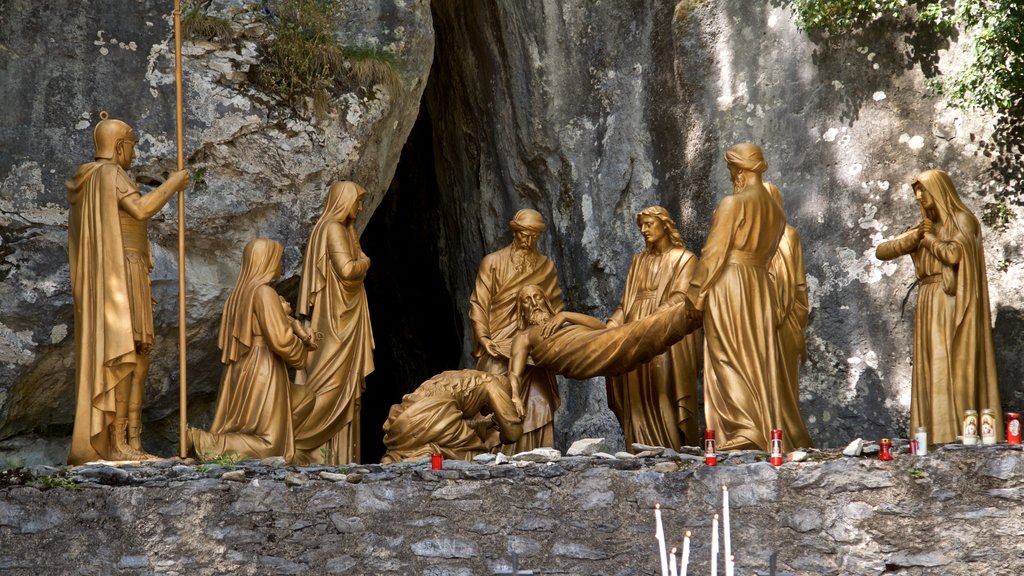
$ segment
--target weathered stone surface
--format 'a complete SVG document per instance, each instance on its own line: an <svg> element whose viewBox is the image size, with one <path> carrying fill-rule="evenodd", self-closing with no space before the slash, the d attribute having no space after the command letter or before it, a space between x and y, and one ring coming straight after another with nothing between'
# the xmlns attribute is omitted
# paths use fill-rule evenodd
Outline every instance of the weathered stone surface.
<svg viewBox="0 0 1024 576"><path fill-rule="evenodd" d="M561 457L561 452L555 449L549 448L538 448L530 451L518 453L512 456L513 462L533 462L538 463L557 462Z"/></svg>
<svg viewBox="0 0 1024 576"><path fill-rule="evenodd" d="M860 456L863 451L864 445L864 441L860 438L856 438L849 443L843 451L843 455L853 457Z"/></svg>
<svg viewBox="0 0 1024 576"><path fill-rule="evenodd" d="M566 456L590 456L597 452L608 452L608 447L604 438L583 438L573 442L566 452Z"/></svg>

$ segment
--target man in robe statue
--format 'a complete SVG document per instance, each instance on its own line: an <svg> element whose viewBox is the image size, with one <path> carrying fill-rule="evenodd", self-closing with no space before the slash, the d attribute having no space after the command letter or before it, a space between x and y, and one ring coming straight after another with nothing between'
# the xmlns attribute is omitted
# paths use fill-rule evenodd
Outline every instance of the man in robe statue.
<svg viewBox="0 0 1024 576"><path fill-rule="evenodd" d="M684 443L695 445L697 441L697 374L700 357L700 333L694 332L648 363L622 375L607 378L608 404L622 425L626 446L636 443L677 448ZM697 264L697 258L686 247L667 211L659 205L642 210L637 216L637 223L647 247L633 258L620 304L606 324L611 327L637 321L657 311L682 301Z"/></svg>
<svg viewBox="0 0 1024 576"><path fill-rule="evenodd" d="M509 246L485 256L481 263L474 291L470 299L470 317L473 334L473 354L478 358L476 369L495 374L508 373L509 351L511 341L517 330L518 320L516 315L517 295L520 288L527 285L538 285L544 293L550 307L556 312L562 311L563 304L555 267L550 260L535 249L539 235L546 228L543 218L537 210L523 209L516 213L509 225L514 239ZM522 435L511 449L514 453L554 445L553 418L560 401L555 376L552 372L536 366L527 366L524 371L520 395L525 408Z"/></svg>
<svg viewBox="0 0 1024 576"><path fill-rule="evenodd" d="M690 288L690 296L696 308L703 312L705 347L704 371L705 385L705 412L707 428L717 430L720 450L754 448L768 451L770 447L770 430L781 427L786 435L785 422L799 420L799 409L780 377L777 324L778 319L777 302L769 277L769 266L785 230L785 219L781 206L771 196L761 178L767 166L760 148L752 143L741 143L730 148L725 155L734 189L732 194L723 198L714 212L708 236Z"/></svg>
<svg viewBox="0 0 1024 576"><path fill-rule="evenodd" d="M66 186L71 207L69 221L69 257L74 306L76 412L68 463L73 465L98 460L134 460L152 458L140 448L142 395L154 340L151 292L149 274L153 266L147 232L148 220L165 205L174 193L188 187L188 172L184 170L173 173L164 184L144 196L127 172L134 158L135 133L125 122L107 118L105 111L94 130L95 161L81 165Z"/></svg>

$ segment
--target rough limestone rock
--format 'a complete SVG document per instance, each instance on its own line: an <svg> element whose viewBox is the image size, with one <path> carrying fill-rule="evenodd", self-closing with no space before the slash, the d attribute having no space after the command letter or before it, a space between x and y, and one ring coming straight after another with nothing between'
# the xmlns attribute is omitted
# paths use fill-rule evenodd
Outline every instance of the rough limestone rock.
<svg viewBox="0 0 1024 576"><path fill-rule="evenodd" d="M518 453L512 456L512 461L518 463L538 463L557 462L561 457L561 452L555 449L549 448L538 448L529 451Z"/></svg>
<svg viewBox="0 0 1024 576"><path fill-rule="evenodd" d="M566 452L566 456L590 456L597 452L606 452L608 449L604 438L584 438L575 441Z"/></svg>
<svg viewBox="0 0 1024 576"><path fill-rule="evenodd" d="M73 318L66 247L68 208L63 185L78 164L92 159L92 130L102 109L134 125L138 142L134 174L141 182L160 181L175 162L173 38L169 3L104 1L95 2L11 0L0 6L0 60L5 71L0 96L5 103L0 141L0 431L0 439L49 427L69 429L73 414ZM433 34L428 1L341 2L344 12L336 37L342 45L377 49L392 54L398 63L399 87L393 94L383 85L357 86L335 98L321 117L298 114L248 81L260 59L256 43L268 35L264 2L249 0L213 0L209 14L230 18L234 40L184 42L185 161L192 171L205 170L205 180L186 195L189 363L192 424L208 425L220 375L219 352L215 345L221 308L238 272L243 244L258 236L270 237L285 245L283 290L295 289L294 279L312 222L321 211L327 186L336 179L358 180L367 190L362 227L388 187L407 136L416 117L433 56ZM177 220L174 200L149 224L155 264L152 274L157 338L143 412L149 422L171 416L177 411ZM154 449L163 442L152 435L143 439ZM176 427L169 426L168 440L176 441Z"/></svg>

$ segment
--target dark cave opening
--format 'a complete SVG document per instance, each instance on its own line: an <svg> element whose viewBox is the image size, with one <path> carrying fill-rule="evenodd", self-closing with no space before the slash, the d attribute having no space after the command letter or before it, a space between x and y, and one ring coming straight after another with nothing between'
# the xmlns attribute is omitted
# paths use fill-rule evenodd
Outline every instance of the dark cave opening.
<svg viewBox="0 0 1024 576"><path fill-rule="evenodd" d="M432 124L427 107L423 101L416 122L405 144L390 187L361 236L362 248L372 261L365 281L375 342L375 371L367 377L361 412L361 462L378 462L384 453L382 425L386 420L390 407L428 378L442 371L459 368L464 327L439 265L439 239L443 206L435 173Z"/></svg>

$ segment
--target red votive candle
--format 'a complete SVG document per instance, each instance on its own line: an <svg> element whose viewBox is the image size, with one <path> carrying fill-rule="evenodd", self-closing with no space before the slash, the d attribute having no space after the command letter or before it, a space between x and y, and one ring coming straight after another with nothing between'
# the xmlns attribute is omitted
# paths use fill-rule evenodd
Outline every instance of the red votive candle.
<svg viewBox="0 0 1024 576"><path fill-rule="evenodd" d="M783 433L781 429L771 429L771 452L770 463L774 466L781 466L783 462L783 441L782 439Z"/></svg>
<svg viewBox="0 0 1024 576"><path fill-rule="evenodd" d="M438 453L432 453L431 456L431 470L442 470L443 459L442 454Z"/></svg>
<svg viewBox="0 0 1024 576"><path fill-rule="evenodd" d="M715 431L712 429L706 429L704 435L705 461L708 466L717 466L717 457L715 443Z"/></svg>

